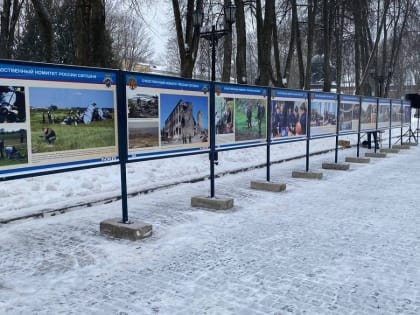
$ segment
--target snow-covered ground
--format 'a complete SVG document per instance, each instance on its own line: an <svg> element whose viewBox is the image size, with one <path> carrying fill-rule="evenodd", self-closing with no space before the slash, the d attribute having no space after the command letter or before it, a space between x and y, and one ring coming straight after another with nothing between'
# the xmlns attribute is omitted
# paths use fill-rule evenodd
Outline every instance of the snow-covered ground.
<svg viewBox="0 0 420 315"><path fill-rule="evenodd" d="M190 207L190 197L209 193L209 181L178 185L129 198L129 218L153 224L153 237L137 242L112 239L99 235L99 221L121 215L121 202L98 205L47 218L25 220L0 226L0 309L2 314L395 314L420 314L420 236L418 228L420 221L417 192L420 173L419 146L380 159L372 159L370 164L352 164L349 171L323 170L323 180L291 179L291 170L305 168L305 158L272 165L272 181L287 182L287 190L280 194L249 189L250 179L265 179L265 168L260 168L216 179L216 195L234 197L235 205L232 210L215 212ZM63 207L120 193L118 166L40 177L3 183L0 189L0 219L58 207ZM208 156L204 155L129 164L128 169L129 193L208 175ZM265 148L222 152L218 172L257 165L265 162ZM272 146L272 160L280 160L305 153L305 143L290 143ZM311 170L320 170L322 161L334 161L334 152L311 157ZM311 141L311 151L318 151L334 147L335 139ZM353 148L339 151L339 160L356 155Z"/></svg>

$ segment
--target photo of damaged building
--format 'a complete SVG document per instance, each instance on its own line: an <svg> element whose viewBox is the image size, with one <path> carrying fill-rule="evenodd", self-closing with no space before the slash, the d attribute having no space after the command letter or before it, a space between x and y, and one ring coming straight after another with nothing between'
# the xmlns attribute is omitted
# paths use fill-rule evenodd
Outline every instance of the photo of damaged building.
<svg viewBox="0 0 420 315"><path fill-rule="evenodd" d="M207 130L206 126L203 126L203 114L200 109L197 113L197 117L194 117L193 110L193 106L192 102L186 101L180 99L165 121L164 126L161 130L161 144L177 144L181 143L184 144L202 142L207 142Z"/></svg>
<svg viewBox="0 0 420 315"><path fill-rule="evenodd" d="M156 95L138 94L134 97L128 99L128 118L158 118L158 98Z"/></svg>

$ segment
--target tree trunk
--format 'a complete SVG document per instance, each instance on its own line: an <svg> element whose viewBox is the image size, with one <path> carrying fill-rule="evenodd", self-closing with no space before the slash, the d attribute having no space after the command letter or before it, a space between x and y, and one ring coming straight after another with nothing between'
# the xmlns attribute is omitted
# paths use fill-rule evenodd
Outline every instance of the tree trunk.
<svg viewBox="0 0 420 315"><path fill-rule="evenodd" d="M180 75L184 78L192 78L193 71L197 55L200 33L199 29L193 26L192 16L195 9L194 5L195 1L193 0L188 0L187 7L185 24L185 32L184 34L183 23L181 16L180 5L178 0L172 0L172 4L173 8L178 45L178 49L180 61ZM203 0L197 0L196 7L201 9L203 6Z"/></svg>
<svg viewBox="0 0 420 315"><path fill-rule="evenodd" d="M331 29L333 18L333 12L332 14L334 8L333 1L327 0L323 0L323 29L324 47L323 70L323 75L324 79L323 86L323 92L331 92L331 69L330 65L331 55L331 33L332 33Z"/></svg>
<svg viewBox="0 0 420 315"><path fill-rule="evenodd" d="M8 59L12 58L13 51L15 38L14 36L17 22L19 18L20 13L24 0L13 0L13 7L12 4L12 0L3 0L3 11L1 11L0 24L0 58ZM13 8L13 11L10 9Z"/></svg>
<svg viewBox="0 0 420 315"><path fill-rule="evenodd" d="M280 58L280 54L278 42L278 36L276 19L276 15L273 15L273 46L274 52L275 72L275 78L272 79L275 86L284 88L283 81L283 79L281 71Z"/></svg>
<svg viewBox="0 0 420 315"><path fill-rule="evenodd" d="M305 90L310 90L311 86L312 77L311 70L311 62L313 54L314 35L315 21L316 12L317 4L317 0L309 0L308 3L308 23L307 46L307 56L306 61L307 59L304 86Z"/></svg>
<svg viewBox="0 0 420 315"><path fill-rule="evenodd" d="M236 24L235 22L236 27L237 45L236 50L237 48L236 55L236 69L237 83L242 84L247 84L246 52L246 47L247 43L246 38L246 29L244 9L244 5L243 0L236 0L235 2L237 7L236 16Z"/></svg>
<svg viewBox="0 0 420 315"><path fill-rule="evenodd" d="M341 90L342 79L341 81L342 76L343 54L343 44L344 22L344 5L341 0L339 0L336 9L336 20L337 24L336 31L336 51L337 49L336 58L336 93L340 94L342 89Z"/></svg>
<svg viewBox="0 0 420 315"><path fill-rule="evenodd" d="M222 82L230 82L231 75L232 55L232 31L229 31L224 37L224 44L223 59ZM225 21L224 29L230 29L228 28L232 25L228 25ZM229 1L230 0L224 0L224 5L227 6Z"/></svg>

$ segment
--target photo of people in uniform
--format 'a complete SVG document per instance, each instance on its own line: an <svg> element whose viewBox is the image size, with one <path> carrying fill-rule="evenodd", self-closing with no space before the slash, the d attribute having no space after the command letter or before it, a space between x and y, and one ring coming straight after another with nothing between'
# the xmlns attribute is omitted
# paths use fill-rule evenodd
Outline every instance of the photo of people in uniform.
<svg viewBox="0 0 420 315"><path fill-rule="evenodd" d="M114 96L113 90L98 90L63 88L29 87L29 94L30 117L31 127L31 149L33 153L74 150L102 147L111 147L116 146L116 136Z"/></svg>
<svg viewBox="0 0 420 315"><path fill-rule="evenodd" d="M307 108L306 103L299 101L294 101L272 100L272 114L271 120L272 124L271 130L273 138L288 137L292 137L306 134L307 118Z"/></svg>
<svg viewBox="0 0 420 315"><path fill-rule="evenodd" d="M5 166L20 164L24 164L28 163L27 144L27 131L24 129L11 128L10 129L8 125L6 128L0 128L0 167Z"/></svg>
<svg viewBox="0 0 420 315"><path fill-rule="evenodd" d="M18 86L0 86L0 123L22 123L26 121L26 111L24 87Z"/></svg>
<svg viewBox="0 0 420 315"><path fill-rule="evenodd" d="M234 112L235 114L234 123L235 137L235 141L252 140L262 139L266 138L266 99L261 99L235 98L235 108Z"/></svg>

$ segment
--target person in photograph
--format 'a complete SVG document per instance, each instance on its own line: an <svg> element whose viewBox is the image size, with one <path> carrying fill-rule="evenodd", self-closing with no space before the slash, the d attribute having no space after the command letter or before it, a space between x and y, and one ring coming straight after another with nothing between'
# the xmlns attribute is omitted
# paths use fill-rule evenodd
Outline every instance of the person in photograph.
<svg viewBox="0 0 420 315"><path fill-rule="evenodd" d="M261 128L262 122L264 118L265 113L265 109L263 105L258 102L257 105L257 115L258 127L260 137L261 135Z"/></svg>
<svg viewBox="0 0 420 315"><path fill-rule="evenodd" d="M252 110L251 105L248 105L246 113L247 121L247 128L250 129L252 128Z"/></svg>
<svg viewBox="0 0 420 315"><path fill-rule="evenodd" d="M56 135L55 131L51 128L44 128L43 131L43 136L48 143L49 144L54 144L54 143L56 139Z"/></svg>
<svg viewBox="0 0 420 315"><path fill-rule="evenodd" d="M274 119L274 125L275 131L277 136L282 136L283 134L283 128L285 128L285 120L284 109L284 105L283 103L279 103L278 105L277 103Z"/></svg>
<svg viewBox="0 0 420 315"><path fill-rule="evenodd" d="M296 133L296 117L293 112L293 107L290 106L288 109L287 118L287 125L288 133L292 135L295 135Z"/></svg>
<svg viewBox="0 0 420 315"><path fill-rule="evenodd" d="M307 110L306 105L307 104L303 103L299 106L299 119L296 125L296 134L303 135L307 134L306 133L306 128L307 114Z"/></svg>

